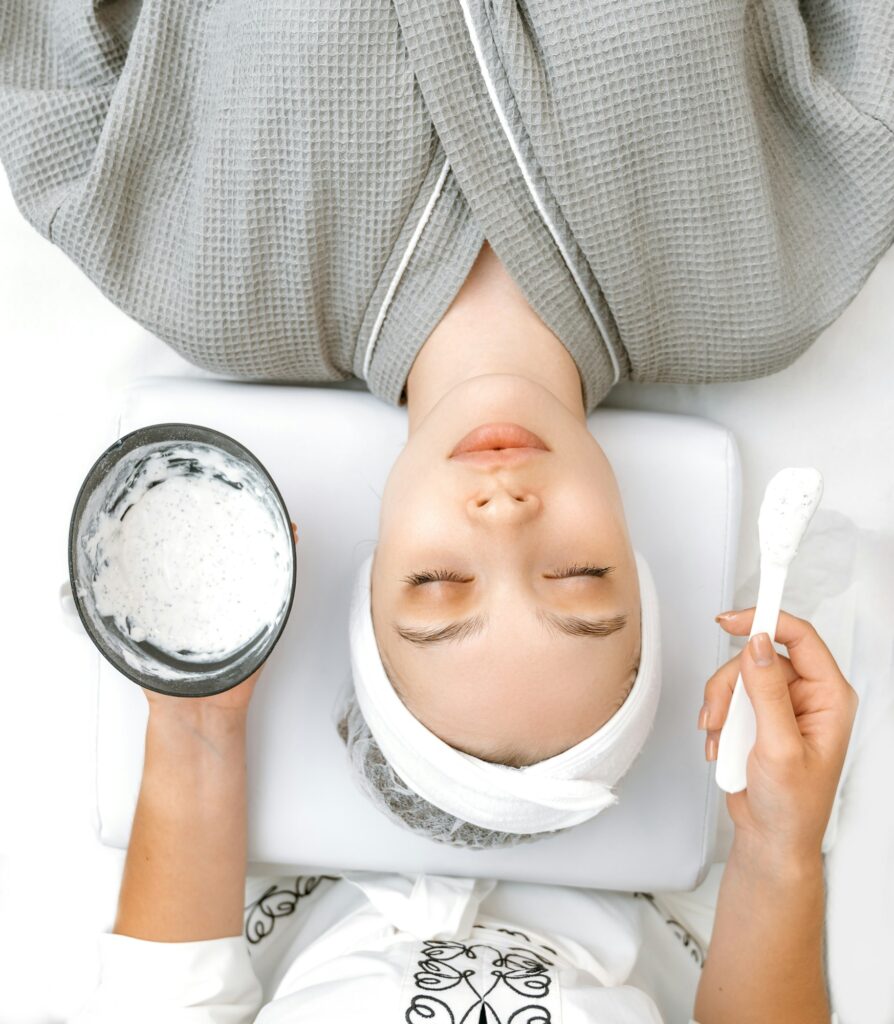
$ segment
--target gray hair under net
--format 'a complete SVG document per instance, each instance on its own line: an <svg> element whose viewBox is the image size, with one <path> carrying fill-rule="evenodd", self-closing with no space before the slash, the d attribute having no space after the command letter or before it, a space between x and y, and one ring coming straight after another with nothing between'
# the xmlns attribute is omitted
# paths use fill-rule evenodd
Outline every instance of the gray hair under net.
<svg viewBox="0 0 894 1024"><path fill-rule="evenodd" d="M440 843L479 850L513 846L533 841L555 833L518 834L496 831L470 823L438 808L410 789L397 774L386 759L371 732L353 692L345 702L338 719L338 732L345 744L357 781L375 805L389 818L416 833Z"/></svg>

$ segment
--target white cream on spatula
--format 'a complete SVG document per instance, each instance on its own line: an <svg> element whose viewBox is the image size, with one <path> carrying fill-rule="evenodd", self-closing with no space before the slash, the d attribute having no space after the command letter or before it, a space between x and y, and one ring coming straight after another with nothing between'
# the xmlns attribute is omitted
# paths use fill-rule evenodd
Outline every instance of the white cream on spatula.
<svg viewBox="0 0 894 1024"><path fill-rule="evenodd" d="M777 473L768 484L759 513L758 526L760 545L760 578L757 601L750 636L765 632L773 639L775 635L787 573L809 523L822 497L824 479L815 468L786 468ZM737 679L727 716L719 737L716 765L716 781L721 789L731 794L746 789L746 763L756 737L755 715L740 674Z"/></svg>

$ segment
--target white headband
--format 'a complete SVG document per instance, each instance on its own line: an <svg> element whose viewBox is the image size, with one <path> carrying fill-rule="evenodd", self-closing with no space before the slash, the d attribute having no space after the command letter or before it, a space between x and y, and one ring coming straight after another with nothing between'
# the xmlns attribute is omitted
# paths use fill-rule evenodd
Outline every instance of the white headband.
<svg viewBox="0 0 894 1024"><path fill-rule="evenodd" d="M530 766L516 768L490 763L456 750L441 740L412 715L392 687L383 666L374 633L371 609L371 554L359 568L355 583L350 616L350 646L354 686L358 703L374 739L392 768L413 791L440 809L479 826L503 832L533 834L580 824L619 800L611 788L625 774L642 747L654 721L661 684L658 603L654 583L647 562L635 552L641 598L641 658L634 684L623 705L597 732L562 753Z"/></svg>

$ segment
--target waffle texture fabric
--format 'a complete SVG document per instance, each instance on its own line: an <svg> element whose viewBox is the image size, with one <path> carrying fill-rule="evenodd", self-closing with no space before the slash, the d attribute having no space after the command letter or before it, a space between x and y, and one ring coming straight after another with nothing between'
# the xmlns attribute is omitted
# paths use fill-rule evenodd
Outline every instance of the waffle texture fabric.
<svg viewBox="0 0 894 1024"><path fill-rule="evenodd" d="M0 155L22 214L67 254L115 304L194 363L238 379L324 383L362 377L375 395L398 404L413 359L461 286L486 237L538 314L576 358L590 411L618 380L697 383L758 377L788 366L848 303L894 238L894 4L889 0L626 0L199 0L4 0L0 7Z"/></svg>

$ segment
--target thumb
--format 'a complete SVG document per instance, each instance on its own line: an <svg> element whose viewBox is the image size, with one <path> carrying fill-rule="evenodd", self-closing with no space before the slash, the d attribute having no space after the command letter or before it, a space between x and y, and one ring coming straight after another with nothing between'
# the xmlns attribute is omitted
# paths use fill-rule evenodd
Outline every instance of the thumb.
<svg viewBox="0 0 894 1024"><path fill-rule="evenodd" d="M800 748L801 737L789 692L788 677L783 660L778 656L767 633L759 633L750 639L742 653L740 668L745 688L754 710L757 730L756 746L768 752L781 755Z"/></svg>

